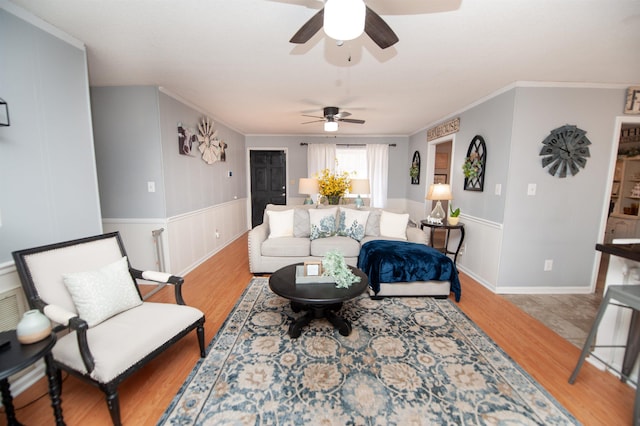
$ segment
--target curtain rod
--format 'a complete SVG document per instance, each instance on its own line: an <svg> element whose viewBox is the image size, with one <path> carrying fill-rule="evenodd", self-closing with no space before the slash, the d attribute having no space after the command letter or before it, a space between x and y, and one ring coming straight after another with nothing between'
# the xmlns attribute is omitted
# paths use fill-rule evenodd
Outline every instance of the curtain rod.
<svg viewBox="0 0 640 426"><path fill-rule="evenodd" d="M346 147L353 146L365 146L368 144L335 144L338 146L348 146ZM300 143L301 146L305 146L309 145L309 143L303 142ZM396 145L395 143L391 143L387 145L391 147L396 147Z"/></svg>

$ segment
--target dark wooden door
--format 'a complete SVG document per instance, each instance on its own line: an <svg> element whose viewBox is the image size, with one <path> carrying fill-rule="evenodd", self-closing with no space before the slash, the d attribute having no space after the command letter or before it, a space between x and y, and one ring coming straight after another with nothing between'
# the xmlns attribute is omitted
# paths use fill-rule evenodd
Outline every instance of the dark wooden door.
<svg viewBox="0 0 640 426"><path fill-rule="evenodd" d="M250 154L251 192L252 228L263 222L263 218L264 210L267 204L278 204L282 205L286 204L286 156L284 151L268 151L252 150Z"/></svg>

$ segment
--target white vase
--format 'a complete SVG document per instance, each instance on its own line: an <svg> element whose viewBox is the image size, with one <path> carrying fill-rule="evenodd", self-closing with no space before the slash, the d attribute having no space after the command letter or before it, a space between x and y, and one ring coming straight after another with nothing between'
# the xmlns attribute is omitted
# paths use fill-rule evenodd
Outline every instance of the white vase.
<svg viewBox="0 0 640 426"><path fill-rule="evenodd" d="M51 323L49 319L37 309L26 311L19 322L16 329L17 339L23 344L28 344L37 342L49 336L51 332Z"/></svg>
<svg viewBox="0 0 640 426"><path fill-rule="evenodd" d="M459 217L449 217L448 220L448 224L453 226L457 225L459 221Z"/></svg>

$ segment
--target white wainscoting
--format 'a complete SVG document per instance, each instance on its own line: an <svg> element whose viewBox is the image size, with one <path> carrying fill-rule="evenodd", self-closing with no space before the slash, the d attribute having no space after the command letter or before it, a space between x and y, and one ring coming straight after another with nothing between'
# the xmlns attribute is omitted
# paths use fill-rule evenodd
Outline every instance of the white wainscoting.
<svg viewBox="0 0 640 426"><path fill-rule="evenodd" d="M183 275L192 270L211 256L248 231L247 218L246 199L238 199L230 202L217 205L209 208L170 218L167 223L168 250L165 250L165 255L169 254L169 264L173 272Z"/></svg>
<svg viewBox="0 0 640 426"><path fill-rule="evenodd" d="M461 214L459 219L465 226L465 238L463 242L463 249L458 256L457 265L459 269L492 291L499 292L497 287L499 268L499 264L501 256L501 245L503 228L501 224ZM458 244L452 238L449 244Z"/></svg>
<svg viewBox="0 0 640 426"><path fill-rule="evenodd" d="M138 269L158 270L158 263L152 231L162 229L161 237L165 271L183 276L247 231L246 222L246 199L231 201L166 219L103 219L104 232L120 231L132 266Z"/></svg>

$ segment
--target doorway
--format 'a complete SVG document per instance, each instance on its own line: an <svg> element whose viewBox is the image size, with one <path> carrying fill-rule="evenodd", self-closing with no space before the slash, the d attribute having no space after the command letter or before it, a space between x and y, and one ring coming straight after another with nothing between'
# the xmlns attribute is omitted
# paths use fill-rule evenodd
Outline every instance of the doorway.
<svg viewBox="0 0 640 426"><path fill-rule="evenodd" d="M252 228L262 223L265 208L267 204L275 204L282 205L286 204L286 154L284 150L251 150L249 167L250 171L250 189Z"/></svg>

